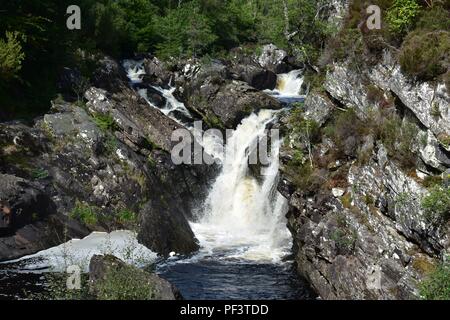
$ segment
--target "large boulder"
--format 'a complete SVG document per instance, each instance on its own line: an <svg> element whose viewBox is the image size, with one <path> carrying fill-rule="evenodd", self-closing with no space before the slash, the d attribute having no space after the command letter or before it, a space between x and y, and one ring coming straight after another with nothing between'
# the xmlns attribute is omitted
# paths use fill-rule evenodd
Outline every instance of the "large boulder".
<svg viewBox="0 0 450 320"><path fill-rule="evenodd" d="M136 267L129 265L112 255L94 255L91 259L89 267L89 285L90 293L99 300L173 300L182 299L181 295L177 289L167 281L155 274L146 272Z"/></svg>
<svg viewBox="0 0 450 320"><path fill-rule="evenodd" d="M189 254L194 252L199 249L198 243L181 208L173 208L171 202L170 196L161 195L161 199L153 199L147 202L147 203L140 212L141 220L140 224L141 226L138 236L138 241L152 250L167 257L172 252L183 254Z"/></svg>
<svg viewBox="0 0 450 320"><path fill-rule="evenodd" d="M170 153L172 146L171 136L173 131L183 127L176 122L167 117L159 110L148 105L148 103L131 89L125 88L119 94L113 95L104 90L93 87L86 91L85 96L88 101L87 106L90 112L104 116L111 117L124 135L129 140L140 147L144 147L149 143Z"/></svg>
<svg viewBox="0 0 450 320"><path fill-rule="evenodd" d="M40 220L45 217L56 212L56 207L49 197L39 188L28 181L11 175L0 174L0 235L12 232L24 226L33 222L33 220Z"/></svg>
<svg viewBox="0 0 450 320"><path fill-rule="evenodd" d="M277 76L274 72L260 67L253 64L238 64L230 67L230 72L232 73L232 77L236 80L240 80L245 82L251 86L259 90L263 90L267 89L271 90L275 89L277 82Z"/></svg>
<svg viewBox="0 0 450 320"><path fill-rule="evenodd" d="M206 77L205 81L193 81L184 94L186 105L191 111L201 116L208 125L212 127L232 128L236 128L243 118L261 109L282 109L281 105L277 100L262 92L255 89L244 82L234 80L230 81L222 78L216 74Z"/></svg>
<svg viewBox="0 0 450 320"><path fill-rule="evenodd" d="M165 63L161 61L155 57L151 57L153 58L148 58L144 60L144 66L146 73L144 77L144 82L164 88L168 88L173 77L172 73L169 71Z"/></svg>
<svg viewBox="0 0 450 320"><path fill-rule="evenodd" d="M260 66L277 74L284 73L290 71L288 66L285 61L289 57L285 51L278 48L274 44L269 44L262 47L262 51L258 58L258 63L259 61Z"/></svg>
<svg viewBox="0 0 450 320"><path fill-rule="evenodd" d="M32 182L22 178L7 174L0 174L0 261L5 261L15 259L27 255L32 254L58 244L66 236L70 237L87 235L87 232L80 226L72 221L57 213L57 207L42 185L37 182Z"/></svg>

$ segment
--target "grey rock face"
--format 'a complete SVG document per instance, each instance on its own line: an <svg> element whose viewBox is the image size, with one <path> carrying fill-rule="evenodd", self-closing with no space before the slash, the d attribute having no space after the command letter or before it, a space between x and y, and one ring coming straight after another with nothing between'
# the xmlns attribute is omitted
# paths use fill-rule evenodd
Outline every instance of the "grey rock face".
<svg viewBox="0 0 450 320"><path fill-rule="evenodd" d="M443 84L432 85L431 83L415 83L404 75L389 53L385 53L383 59L380 63L370 70L363 70L362 74L352 70L345 64L341 65L334 65L333 70L327 74L325 85L326 90L335 98L348 107L353 107L357 109L361 117L365 117L373 106L375 105L368 100L368 89L362 80L365 76L374 85L386 92L391 93L398 97L405 106L414 113L414 114L424 126L430 129L436 137L443 135L450 136L450 98Z"/></svg>
<svg viewBox="0 0 450 320"><path fill-rule="evenodd" d="M274 44L269 44L262 47L262 52L258 58L258 63L259 61L260 66L277 74L288 72L287 67L284 61L287 57L287 53L285 51L278 48Z"/></svg>
<svg viewBox="0 0 450 320"><path fill-rule="evenodd" d="M305 100L304 106L305 114L304 112L306 118L315 121L320 127L330 118L331 114L335 107L331 100L323 94L313 92L313 93L309 94Z"/></svg>
<svg viewBox="0 0 450 320"><path fill-rule="evenodd" d="M414 171L405 172L396 164L380 141L376 141L371 134L357 141L346 140L342 151L347 159L328 164L325 169L315 171L313 176L325 177L313 193L300 189L293 185L290 177L282 170L279 189L289 200L288 225L294 237L295 254L299 273L307 278L320 296L325 299L419 299L418 284L450 248L450 223L438 224L424 214L421 203L429 191L423 185L424 174L417 176ZM449 134L449 97L441 84L415 83L402 74L398 64L386 53L382 61L373 68L357 72L345 64L335 65L327 75L325 89L333 99L314 93L310 94L305 101L305 117L316 121L323 127L334 108L354 108L359 118L366 119L373 108L383 108L396 100L398 108L409 115L413 114L420 126L413 148L420 158L416 172L429 174L448 171L450 161L448 151L439 138ZM334 148L324 138L314 151L323 158ZM368 156L364 163L351 159L355 148ZM290 151L288 147L281 155L282 161L287 161ZM334 170L339 172L338 186L332 179ZM381 100L375 103L371 98L374 90ZM290 146L299 147L294 140Z"/></svg>
<svg viewBox="0 0 450 320"><path fill-rule="evenodd" d="M226 80L212 76L208 76L205 80L199 82L195 80L185 92L186 106L195 113L201 115L208 124L213 127L218 127L235 128L241 121L245 117L261 109L280 109L281 105L277 100L241 81L232 81Z"/></svg>
<svg viewBox="0 0 450 320"><path fill-rule="evenodd" d="M430 83L415 83L402 74L400 67L393 59L389 53L385 53L382 62L377 65L369 74L369 78L382 89L387 90L391 90L402 102L406 106L413 112L423 125L430 129L436 137L442 134L450 135L450 98L443 83L434 85Z"/></svg>
<svg viewBox="0 0 450 320"><path fill-rule="evenodd" d="M167 281L153 273L149 273L130 265L128 265L114 256L110 255L100 256L102 255L94 255L91 259L89 267L89 279L90 293L97 297L98 300L104 297L98 293L104 283L118 281L111 278L120 274L124 274L130 277L129 282L121 284L125 287L135 284L140 288L139 293L143 297L136 297L136 299L141 299L146 298L150 300L173 300L182 299L181 295L177 289ZM108 292L102 292L101 294L108 294ZM117 292L112 292L112 294L117 294ZM144 290L148 290L148 292L143 292ZM116 288L116 290L120 290L120 288Z"/></svg>

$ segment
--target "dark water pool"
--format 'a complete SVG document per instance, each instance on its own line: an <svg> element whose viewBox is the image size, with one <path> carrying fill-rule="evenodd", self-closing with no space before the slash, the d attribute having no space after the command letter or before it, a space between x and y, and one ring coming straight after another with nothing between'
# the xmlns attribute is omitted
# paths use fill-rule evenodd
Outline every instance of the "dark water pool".
<svg viewBox="0 0 450 320"><path fill-rule="evenodd" d="M277 265L267 264L260 264L234 263L209 260L197 262L189 262L163 265L158 268L160 275L170 281L178 287L185 299L199 300L206 299L214 300L215 299L233 299L270 300L274 299L287 300L294 300L313 299L314 297L307 284L301 279L296 274L292 264Z"/></svg>
<svg viewBox="0 0 450 320"><path fill-rule="evenodd" d="M284 300L294 300L313 299L314 295L310 290L305 282L297 276L292 265L288 263L281 265L264 264L234 263L209 260L192 262L161 263L157 266L156 270L160 275L173 283L181 292L185 299L199 300L208 299L213 300L217 299L234 300L240 299L265 300L279 299ZM29 295L43 292L45 280L42 274L25 272L10 266L0 266L0 300L26 299Z"/></svg>

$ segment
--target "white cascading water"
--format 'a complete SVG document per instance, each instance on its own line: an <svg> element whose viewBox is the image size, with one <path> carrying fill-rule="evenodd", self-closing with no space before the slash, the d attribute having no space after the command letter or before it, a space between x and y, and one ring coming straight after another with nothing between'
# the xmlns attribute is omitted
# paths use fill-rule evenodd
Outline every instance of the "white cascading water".
<svg viewBox="0 0 450 320"><path fill-rule="evenodd" d="M267 124L276 118L275 111L262 110L258 114L254 114L243 120L227 143L221 172L213 185L209 195L200 213L198 222L191 224L193 230L199 240L202 247L201 254L220 256L225 260L232 258L254 262L280 262L285 255L289 253L291 245L291 237L286 225L285 215L287 208L287 202L276 189L278 176L278 156L280 141L276 141L273 146L270 165L265 171L262 182L249 174L248 159L248 150L254 140L263 135Z"/></svg>
<svg viewBox="0 0 450 320"><path fill-rule="evenodd" d="M124 60L122 64L123 68L126 70L127 74L128 77L133 84L137 84L142 83L144 77L146 73L143 65L144 61L142 60L138 61L132 60Z"/></svg>
<svg viewBox="0 0 450 320"><path fill-rule="evenodd" d="M302 70L295 70L284 74L279 74L277 80L277 87L273 90L267 90L266 92L273 95L278 95L284 97L303 97L301 94L301 88L303 84L304 80L302 76L301 77Z"/></svg>
<svg viewBox="0 0 450 320"><path fill-rule="evenodd" d="M145 99L150 106L159 110L169 117L182 125L187 125L184 123L178 118L174 114L174 112L179 112L188 118L192 118L192 116L183 103L179 102L174 96L173 94L176 88L172 87L168 89L164 89L157 86L150 86L154 89L160 93L166 100L166 104L163 108L159 108L152 103L148 97L148 90L144 88L137 89L137 91L141 97ZM144 61L142 60L137 61L135 60L124 60L122 63L123 68L127 71L127 77L128 77L132 85L140 84L144 81L142 80L146 73L144 66L143 67Z"/></svg>

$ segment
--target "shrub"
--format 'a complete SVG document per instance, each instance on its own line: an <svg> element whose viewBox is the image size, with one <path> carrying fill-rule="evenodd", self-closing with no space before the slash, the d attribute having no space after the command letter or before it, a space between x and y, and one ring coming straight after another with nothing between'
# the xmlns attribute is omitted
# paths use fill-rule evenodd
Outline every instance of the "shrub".
<svg viewBox="0 0 450 320"><path fill-rule="evenodd" d="M425 213L428 218L442 222L447 222L450 217L450 187L435 185L431 189L429 194L422 199L421 205Z"/></svg>
<svg viewBox="0 0 450 320"><path fill-rule="evenodd" d="M337 113L331 122L324 129L324 134L328 136L336 144L335 157L337 159L344 157L345 155L350 156L355 155L357 146L361 143L361 138L369 133L369 126L358 117L354 109L349 109L344 112ZM353 137L355 142L351 145L347 143L347 139Z"/></svg>
<svg viewBox="0 0 450 320"><path fill-rule="evenodd" d="M450 15L448 10L443 7L438 5L434 5L433 7L428 10L425 10L417 23L416 28L419 29L432 31L439 30L450 30Z"/></svg>
<svg viewBox="0 0 450 320"><path fill-rule="evenodd" d="M22 63L25 58L25 54L23 53L22 48L21 42L25 41L25 37L17 32L10 32L6 31L6 41L0 38L0 79L3 78L6 80L16 77L22 67Z"/></svg>
<svg viewBox="0 0 450 320"><path fill-rule="evenodd" d="M422 298L428 300L450 300L450 263L444 262L428 275L428 277L420 283L419 287Z"/></svg>
<svg viewBox="0 0 450 320"><path fill-rule="evenodd" d="M124 267L110 268L106 271L105 275L96 285L96 294L98 300L153 300L156 296L156 292L149 282L148 275L144 272L131 266L122 266Z"/></svg>
<svg viewBox="0 0 450 320"><path fill-rule="evenodd" d="M416 0L395 0L393 6L388 9L386 19L389 25L390 31L395 35L401 36L407 32L412 28L415 19L420 11L420 7Z"/></svg>
<svg viewBox="0 0 450 320"><path fill-rule="evenodd" d="M450 62L449 54L450 48L450 32L446 31L416 31L407 36L403 44L399 56L399 60L402 71L411 76L423 81L432 80L445 73Z"/></svg>
<svg viewBox="0 0 450 320"><path fill-rule="evenodd" d="M378 125L375 129L379 138L381 139L388 152L389 156L398 161L400 165L403 169L410 169L416 166L416 154L412 151L415 143L418 132L416 125L408 121L403 121L397 113L391 113L386 115L382 116Z"/></svg>
<svg viewBox="0 0 450 320"><path fill-rule="evenodd" d="M76 219L82 222L86 225L91 226L95 225L98 221L97 214L95 208L81 202L77 201L74 208L73 209L69 215L71 218Z"/></svg>
<svg viewBox="0 0 450 320"><path fill-rule="evenodd" d="M438 175L436 176L428 176L424 179L423 184L426 188L430 188L435 186L439 186L442 185L443 181L442 177Z"/></svg>
<svg viewBox="0 0 450 320"><path fill-rule="evenodd" d="M347 254L351 254L354 250L357 238L357 234L348 229L336 229L331 235L331 239L334 241L339 254L345 255Z"/></svg>

